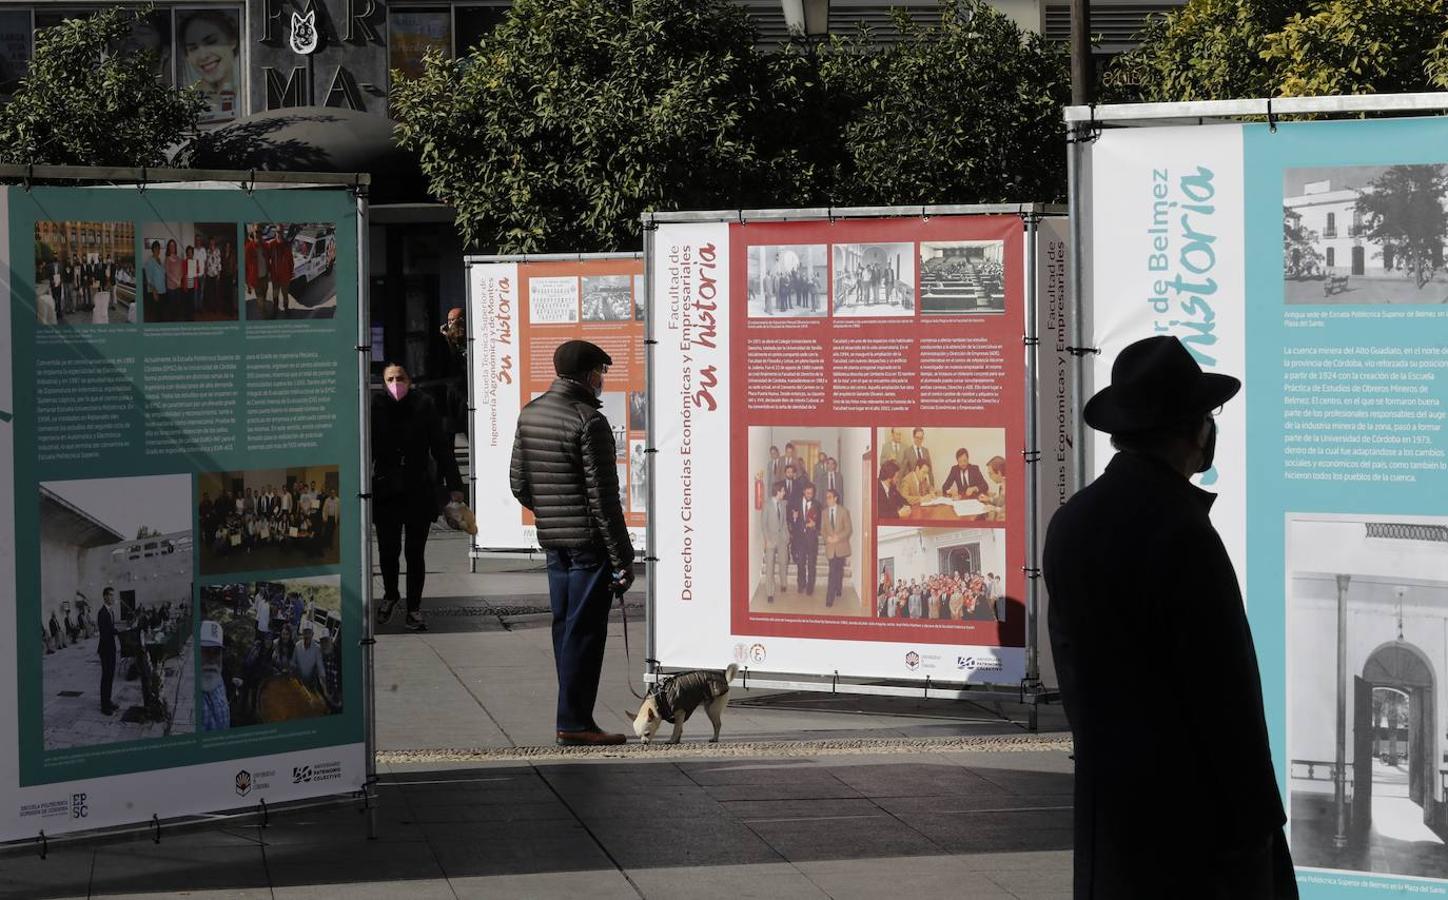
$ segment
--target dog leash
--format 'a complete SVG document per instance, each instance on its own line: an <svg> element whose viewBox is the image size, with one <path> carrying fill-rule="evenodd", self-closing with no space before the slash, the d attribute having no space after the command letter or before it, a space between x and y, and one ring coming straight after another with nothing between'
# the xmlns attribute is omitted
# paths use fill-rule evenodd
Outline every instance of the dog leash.
<svg viewBox="0 0 1448 900"><path fill-rule="evenodd" d="M621 592L617 594L623 625L623 634L627 666L626 675L626 683L630 692L636 699L643 701L647 699L647 695L641 695L633 688L631 676L627 674L632 671L632 666L625 598L625 594ZM657 664L657 660L646 658L645 663Z"/></svg>

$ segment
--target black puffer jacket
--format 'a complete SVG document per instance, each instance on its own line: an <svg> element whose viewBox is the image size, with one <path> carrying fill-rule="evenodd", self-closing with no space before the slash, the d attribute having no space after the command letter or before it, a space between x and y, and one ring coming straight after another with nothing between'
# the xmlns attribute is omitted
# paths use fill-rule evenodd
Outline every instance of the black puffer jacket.
<svg viewBox="0 0 1448 900"><path fill-rule="evenodd" d="M374 516L384 519L433 520L441 513L440 488L460 492L464 490L451 440L444 430L436 405L428 395L414 388L398 402L382 391L372 394L371 418Z"/></svg>
<svg viewBox="0 0 1448 900"><path fill-rule="evenodd" d="M612 565L618 569L632 564L635 554L625 525L617 469L617 449L609 423L600 411L601 403L585 385L562 378L555 380L548 391L525 406L520 412L511 461L511 489L517 500L535 514L539 545L545 549L606 549Z"/></svg>

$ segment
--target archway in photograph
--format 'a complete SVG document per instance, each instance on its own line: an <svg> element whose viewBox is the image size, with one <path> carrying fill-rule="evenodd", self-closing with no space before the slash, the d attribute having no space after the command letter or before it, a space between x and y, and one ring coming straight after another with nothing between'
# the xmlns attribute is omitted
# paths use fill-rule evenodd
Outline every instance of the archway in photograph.
<svg viewBox="0 0 1448 900"><path fill-rule="evenodd" d="M938 549L939 563L939 571L953 573L958 572L963 574L980 572L980 546L977 542L946 547Z"/></svg>
<svg viewBox="0 0 1448 900"><path fill-rule="evenodd" d="M1445 843L1434 829L1437 768L1434 763L1435 709L1435 684L1431 665L1424 653L1413 645L1399 641L1379 646L1368 658L1360 678L1355 678L1353 756L1353 840L1362 841L1374 832L1388 838L1412 842Z"/></svg>

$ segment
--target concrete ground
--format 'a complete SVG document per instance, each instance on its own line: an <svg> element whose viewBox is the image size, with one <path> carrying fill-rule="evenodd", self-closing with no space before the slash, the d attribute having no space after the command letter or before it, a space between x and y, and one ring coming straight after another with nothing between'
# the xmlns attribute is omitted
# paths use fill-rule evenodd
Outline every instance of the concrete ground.
<svg viewBox="0 0 1448 900"><path fill-rule="evenodd" d="M44 861L31 849L0 854L0 897L409 898L872 898L902 896L1041 900L1070 897L1072 765L1058 707L1044 709L1040 734L1026 731L1022 707L945 701L776 693L733 687L720 744L709 746L707 720L686 725L683 745L564 751L553 744L554 681L541 562L521 558L486 562L480 575L468 574L462 536L438 530L429 553L429 633L403 632L400 613L379 635L376 651L379 835L370 841L356 804L274 812L267 828L245 821L165 831L157 844L149 836L53 846ZM629 633L636 663L625 663L621 617L614 615L597 713L603 727L627 730L643 641L641 593L630 597Z"/></svg>

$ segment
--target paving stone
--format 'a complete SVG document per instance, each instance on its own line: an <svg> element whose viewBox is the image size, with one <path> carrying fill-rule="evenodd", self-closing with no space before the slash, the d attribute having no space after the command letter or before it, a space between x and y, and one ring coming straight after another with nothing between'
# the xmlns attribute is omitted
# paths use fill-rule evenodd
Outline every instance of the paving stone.
<svg viewBox="0 0 1448 900"><path fill-rule="evenodd" d="M878 900L883 897L950 898L954 900L1014 900L1011 893L978 871L973 871L951 856L902 856L886 861L875 859L840 859L817 861L795 861L799 870L834 900Z"/></svg>
<svg viewBox="0 0 1448 900"><path fill-rule="evenodd" d="M575 872L557 872L542 874L532 874L455 877L449 882L458 900L496 900L500 898L526 898L532 900L638 900L639 894L624 875L615 869Z"/></svg>
<svg viewBox="0 0 1448 900"><path fill-rule="evenodd" d="M894 817L882 813L874 816L851 816L783 821L756 821L748 823L749 827L785 858L796 863L807 860L884 858L938 854L946 853L927 835Z"/></svg>
<svg viewBox="0 0 1448 900"><path fill-rule="evenodd" d="M765 864L645 869L630 869L629 876L647 900L673 900L686 897L690 900L827 900L828 895L790 864Z"/></svg>

